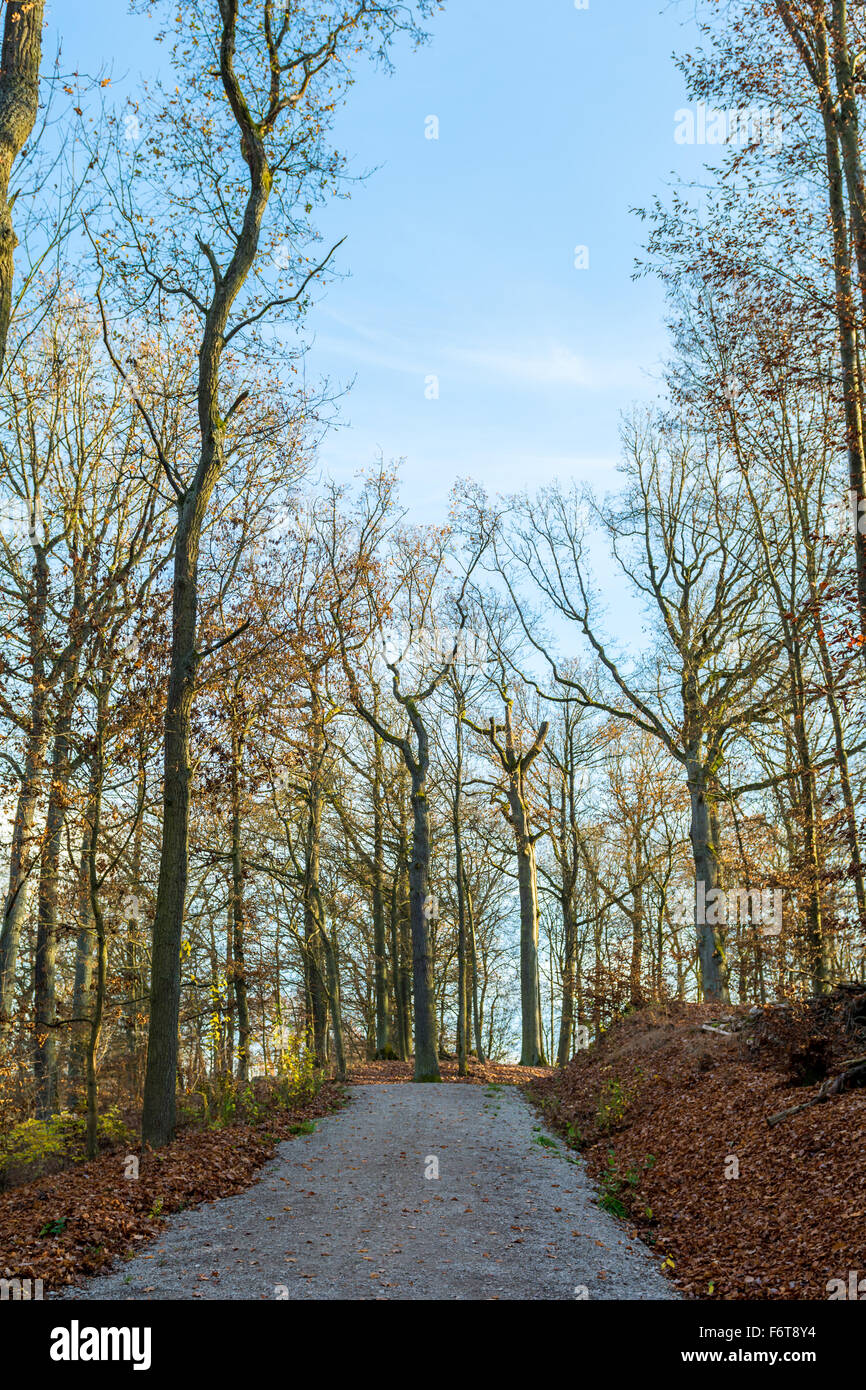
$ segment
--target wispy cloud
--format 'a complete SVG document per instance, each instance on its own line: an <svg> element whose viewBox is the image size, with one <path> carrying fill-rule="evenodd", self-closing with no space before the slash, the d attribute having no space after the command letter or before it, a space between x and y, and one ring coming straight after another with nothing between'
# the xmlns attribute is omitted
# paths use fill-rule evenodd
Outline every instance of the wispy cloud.
<svg viewBox="0 0 866 1390"><path fill-rule="evenodd" d="M627 360L612 362L586 358L559 341L537 342L516 346L508 342L469 342L455 343L432 338L423 342L407 340L354 323L335 314L328 314L330 318L347 331L343 334L318 334L315 341L319 351L351 360L354 364L371 366L403 375L424 376L431 372L459 374L462 378L490 384L521 385L526 387L598 390L611 386L634 385L638 376L637 364Z"/></svg>
<svg viewBox="0 0 866 1390"><path fill-rule="evenodd" d="M594 384L592 374L585 360L566 347L558 344L526 352L505 347L457 347L444 350L445 360L487 379L552 386L590 387Z"/></svg>

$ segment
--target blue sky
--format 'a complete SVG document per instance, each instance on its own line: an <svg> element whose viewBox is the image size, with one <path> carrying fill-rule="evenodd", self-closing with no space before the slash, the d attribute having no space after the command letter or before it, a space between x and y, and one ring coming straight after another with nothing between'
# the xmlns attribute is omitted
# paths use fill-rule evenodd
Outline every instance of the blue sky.
<svg viewBox="0 0 866 1390"><path fill-rule="evenodd" d="M659 359L665 350L662 298L657 284L630 278L644 228L629 209L649 202L675 176L696 173L701 153L674 142L674 112L685 104L682 82L670 55L694 42L687 7L656 0L594 0L582 11L570 0L453 0L433 25L432 43L419 52L399 52L393 77L364 69L338 122L338 141L358 172L373 168L371 177L319 219L325 238L347 237L339 264L345 277L332 285L309 319L314 338L306 370L355 385L341 407L342 428L328 436L321 452L324 469L344 479L369 464L380 450L387 459L404 458L405 497L415 520L440 521L455 477L470 475L496 493L559 477L588 478L603 490L614 484L620 411L658 394ZM150 21L128 17L123 0L54 0L49 22L62 30L66 68L108 66L128 89L160 61ZM577 246L588 247L589 269L574 267ZM439 139L424 138L430 116L439 118Z"/></svg>

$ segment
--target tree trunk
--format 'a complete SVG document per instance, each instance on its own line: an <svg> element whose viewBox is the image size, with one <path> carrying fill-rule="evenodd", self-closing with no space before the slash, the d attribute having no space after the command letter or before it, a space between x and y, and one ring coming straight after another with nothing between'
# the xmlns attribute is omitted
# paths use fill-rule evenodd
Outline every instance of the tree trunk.
<svg viewBox="0 0 866 1390"><path fill-rule="evenodd" d="M338 952L335 935L333 940L321 923L321 932L324 948L334 1041L334 1048L337 1080L346 1080L347 1072L343 1038L341 999Z"/></svg>
<svg viewBox="0 0 866 1390"><path fill-rule="evenodd" d="M453 802L453 832L455 848L455 869L458 916L458 940L457 944L458 974L457 1023L456 1038L458 1065L458 1074L464 1077L467 1073L467 1060L469 1024L468 1013L466 919L462 839L461 812L463 764L463 725L459 716L456 721L455 737L456 741L456 760Z"/></svg>
<svg viewBox="0 0 866 1390"><path fill-rule="evenodd" d="M401 822L399 848L398 887L398 936L401 1010L402 1016L402 1034L405 1052L402 1060L409 1060L412 1053L412 974L411 970L412 952L408 847L405 823Z"/></svg>
<svg viewBox="0 0 866 1390"><path fill-rule="evenodd" d="M472 897L468 882L464 872L464 896L468 934L468 940L471 964L472 991L472 1009L476 1056L479 1063L483 1065L486 1060L483 1038L483 1023L479 997L479 975L477 942L475 928Z"/></svg>
<svg viewBox="0 0 866 1390"><path fill-rule="evenodd" d="M11 316L14 273L14 252L18 242L13 228L10 182L14 161L32 132L38 111L39 83L44 12L44 0L7 0L0 72L0 372L4 363Z"/></svg>
<svg viewBox="0 0 866 1390"><path fill-rule="evenodd" d="M86 822L82 838L79 874L78 928L76 942L72 1012L74 1022L71 1036L67 1082L70 1108L75 1108L80 1100L85 1081L86 1059L90 1024L87 1020L91 1016L95 933L92 917L90 879L90 839L95 811L94 799L90 796L86 813Z"/></svg>
<svg viewBox="0 0 866 1390"><path fill-rule="evenodd" d="M564 955L562 977L561 1015L557 1055L557 1067L564 1067L572 1056L574 1035L574 1000L575 978L576 940L577 934L572 895L571 891L563 891L561 896L564 942Z"/></svg>
<svg viewBox="0 0 866 1390"><path fill-rule="evenodd" d="M414 1082L441 1082L437 1051L433 965L427 904L429 891L430 830L426 782L416 773L412 777L413 844L409 870L410 892L410 916L413 956L414 1038Z"/></svg>
<svg viewBox="0 0 866 1390"><path fill-rule="evenodd" d="M91 783L93 791L91 824L88 847L88 876L90 895L90 905L96 939L96 988L92 1003L92 1015L86 1054L86 1085L87 1107L86 1130L86 1153L88 1158L96 1157L98 1150L98 1097L97 1056L105 1001L108 959L107 942L104 918L101 905L98 872L99 843L104 775L104 743L108 696L107 682L103 681L98 692L96 723L96 742Z"/></svg>
<svg viewBox="0 0 866 1390"><path fill-rule="evenodd" d="M40 869L34 975L34 1073L36 1084L37 1113L44 1120L58 1109L58 1094L56 1015L56 963L59 878L64 826L66 822L70 772L69 759L77 660L65 675L60 711L55 729L44 845Z"/></svg>
<svg viewBox="0 0 866 1390"><path fill-rule="evenodd" d="M838 107L831 90L830 59L826 43L826 29L820 23L817 27L817 60L823 87L820 94L824 127L829 206L833 245L836 312L842 372L849 470L849 487L859 502L866 499L866 444L863 426L863 395L854 307L854 290L843 177L848 174L850 192L856 197L859 153L852 150L852 131L856 136L856 102L843 98ZM861 632L866 634L866 538L855 524L854 542L857 570L858 602ZM858 252L866 256L866 243L862 244L863 209L852 206L852 218L859 218L860 237L857 222L852 220ZM843 156L840 156L840 125ZM866 294L866 285L861 285L861 293ZM851 119L853 103L854 125Z"/></svg>
<svg viewBox="0 0 866 1390"><path fill-rule="evenodd" d="M9 1023L13 1014L15 991L15 976L20 938L27 911L28 884L37 857L34 853L34 826L47 743L47 732L44 716L44 699L40 697L28 737L22 778L17 799L10 852L9 878L0 941L0 1024Z"/></svg>
<svg viewBox="0 0 866 1390"><path fill-rule="evenodd" d="M375 1058L388 1060L393 1054L389 1033L389 1018L387 980L387 951L385 918L384 861L384 833L382 799L382 742L378 735L374 735L373 796L374 834L372 904L373 910L375 1017Z"/></svg>
<svg viewBox="0 0 866 1390"><path fill-rule="evenodd" d="M391 898L391 956L392 990L394 1002L396 1048L399 1059L405 1061L409 1057L408 1033L405 1027L403 1000L403 982L401 964L401 896L400 891L403 874L402 862L398 861L394 875Z"/></svg>
<svg viewBox="0 0 866 1390"><path fill-rule="evenodd" d="M691 807L690 837L693 853L696 882L696 932L702 991L704 1000L727 1002L729 997L723 931L718 923L698 920L711 914L707 911L701 912L701 901L705 905L709 894L720 887L720 878L717 843L714 837L712 814L703 767L693 758L687 767ZM703 896L699 886L703 884Z"/></svg>
<svg viewBox="0 0 866 1390"><path fill-rule="evenodd" d="M20 937L27 910L28 883L37 857L33 851L34 825L49 734L47 715L48 688L45 673L44 646L44 628L49 588L48 564L44 547L37 544L34 549L33 588L28 612L31 677L30 707L23 772L16 804L10 855L9 876L0 940L0 1026L10 1020L14 1004L15 974Z"/></svg>
<svg viewBox="0 0 866 1390"><path fill-rule="evenodd" d="M232 867L232 972L237 1020L237 1080L244 1085L249 1080L249 1060L251 1031L245 964L244 875L241 837L241 806L240 781L243 752L243 739L233 730L231 753L231 845Z"/></svg>
<svg viewBox="0 0 866 1390"><path fill-rule="evenodd" d="M314 690L312 694L311 745L310 753L312 765L308 796L307 823L304 851L303 907L304 912L305 968L308 1008L307 1033L312 1045L316 1066L325 1067L328 1059L328 1005L326 945L323 939L319 906L320 896L320 858L323 793L321 778L322 742L321 708Z"/></svg>
<svg viewBox="0 0 866 1390"><path fill-rule="evenodd" d="M518 845L517 850L521 924L520 939L520 964L522 1036L520 1066L545 1066L539 1003L540 985L538 954L538 901L535 847L532 838L526 834L525 828L517 828Z"/></svg>
<svg viewBox="0 0 866 1390"><path fill-rule="evenodd" d="M187 885L190 782L190 715L194 693L197 608L197 560L203 511L188 495L182 506L175 556L170 669L165 723L162 844L153 932L148 1053L143 1102L142 1142L158 1148L171 1140L175 1129L180 991L180 957Z"/></svg>
<svg viewBox="0 0 866 1390"><path fill-rule="evenodd" d="M140 954L139 933L142 929L141 879L142 865L144 813L147 788L147 767L144 758L140 756L137 783L138 818L134 834L133 849L130 867L130 885L134 902L127 919L124 949L124 981L125 985L124 1024L130 1094L139 1097L142 1078L140 1064L140 1020L144 982Z"/></svg>

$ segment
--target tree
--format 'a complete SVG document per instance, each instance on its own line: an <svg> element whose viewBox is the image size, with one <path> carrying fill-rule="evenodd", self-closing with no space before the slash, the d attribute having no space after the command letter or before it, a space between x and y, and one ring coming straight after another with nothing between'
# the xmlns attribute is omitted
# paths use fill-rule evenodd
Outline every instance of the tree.
<svg viewBox="0 0 866 1390"><path fill-rule="evenodd" d="M782 644L778 630L765 626L761 590L751 559L751 538L742 528L743 488L731 481L716 440L695 438L689 427L655 430L649 421L645 427L635 423L626 430L628 490L600 512L619 566L658 617L662 647L649 670L630 672L610 654L598 633L584 552L586 520L577 495L554 488L516 503L511 530L497 530L496 563L521 619L528 644L544 659L557 685L584 705L628 722L659 739L684 772L692 802L691 836L696 882L707 896L721 893L721 847L719 837L719 771L741 731L771 718L780 701L776 665ZM520 574L531 580L553 611L577 625L610 682L610 695L597 695L555 658L538 625L532 623L516 586ZM710 909L695 921L705 998L727 998L724 923Z"/></svg>
<svg viewBox="0 0 866 1390"><path fill-rule="evenodd" d="M411 10L401 4L333 0L323 7L276 6L272 0L200 0L179 12L175 60L186 93L182 140L178 142L174 99L161 111L150 154L172 214L158 238L141 233L134 204L135 184L118 188L119 232L94 239L96 254L104 269L109 245L124 274L142 279L160 303L186 301L200 324L196 396L201 447L193 471L185 479L161 458L177 507L172 608L172 648L166 707L162 849L153 936L150 1024L142 1126L144 1140L158 1147L174 1135L181 940L187 888L190 786L190 718L198 671L207 654L197 648L198 562L202 530L213 493L224 468L231 427L238 426L252 386L225 400L225 355L230 346L277 312L297 307L332 258L329 252L317 265L304 265L297 249L304 214L338 171L322 140L346 80L346 60L363 48L383 52L399 28L416 32ZM299 283L274 291L261 284L268 208L280 213L283 226L297 229L288 259ZM183 242L189 225L194 226L194 249ZM250 283L260 292L243 302ZM115 354L118 372L128 375Z"/></svg>
<svg viewBox="0 0 866 1390"><path fill-rule="evenodd" d="M548 720L543 722L524 751L514 727L513 700L506 687L502 685L500 692L504 707L504 724L498 725L493 715L484 728L466 719L475 732L488 741L505 775L505 802L500 808L514 834L517 857L520 907L521 1065L532 1066L545 1065L540 1005L540 986L538 956L539 918L536 845L545 830L535 831L532 826L527 784L529 771L543 749L549 728Z"/></svg>

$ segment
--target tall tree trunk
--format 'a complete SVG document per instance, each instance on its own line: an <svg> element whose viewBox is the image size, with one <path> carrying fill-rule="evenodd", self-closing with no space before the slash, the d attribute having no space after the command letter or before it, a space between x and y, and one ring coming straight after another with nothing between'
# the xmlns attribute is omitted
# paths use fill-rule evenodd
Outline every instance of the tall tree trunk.
<svg viewBox="0 0 866 1390"><path fill-rule="evenodd" d="M105 1002L108 959L107 941L104 918L100 898L100 885L98 875L98 861L104 774L104 743L107 714L108 688L107 681L102 681L98 692L93 777L93 814L88 849L90 902L96 940L96 987L92 1003L92 1018L88 1038L86 1061L87 1116L86 1125L86 1153L89 1158L96 1157L98 1150L98 1096L97 1057Z"/></svg>
<svg viewBox="0 0 866 1390"><path fill-rule="evenodd" d="M321 915L320 924L320 932L324 947L331 1016L334 1040L335 1068L337 1080L345 1081L347 1074L347 1068L344 1048L338 950L335 929L329 934L324 925L324 908L319 896L318 909Z"/></svg>
<svg viewBox="0 0 866 1390"><path fill-rule="evenodd" d="M44 629L49 587L49 575L46 551L40 543L34 546L33 583L28 613L31 684L29 719L21 780L16 804L10 853L9 876L0 939L0 1026L9 1021L14 1007L15 975L20 938L27 911L28 886L39 854L34 852L34 827L49 736L47 712L48 690L45 670Z"/></svg>
<svg viewBox="0 0 866 1390"><path fill-rule="evenodd" d="M520 939L520 966L522 1035L520 1065L531 1066L544 1066L545 1062L539 1002L540 992L537 870L534 840L526 832L525 826L516 827L521 926Z"/></svg>
<svg viewBox="0 0 866 1390"><path fill-rule="evenodd" d="M60 863L67 812L70 773L69 758L78 659L73 659L64 678L60 709L55 727L44 845L40 868L34 977L34 1070L37 1098L37 1111L41 1118L46 1118L58 1109L58 1088L56 1018L56 962Z"/></svg>
<svg viewBox="0 0 866 1390"><path fill-rule="evenodd" d="M824 127L829 206L833 246L835 286L835 306L842 372L849 471L849 487L859 502L866 500L866 446L863 417L863 386L860 367L857 325L854 309L854 291L845 194L843 165L848 174L850 191L857 197L857 168L859 164L859 150L854 154L851 136L856 137L856 100L842 93L839 105L831 88L830 60L824 23L817 25L817 57L822 86L820 94ZM857 569L858 602L861 632L866 634L866 535L855 525L854 543ZM864 209L852 203L853 226L858 253L866 259L866 243L862 243ZM843 153L840 157L840 127ZM866 294L866 282L860 290ZM863 655L866 660L866 646L864 642Z"/></svg>
<svg viewBox="0 0 866 1390"><path fill-rule="evenodd" d="M463 724L458 715L455 731L456 760L452 810L452 823L455 848L455 871L458 917L458 939L457 943L458 975L457 1022L456 1039L459 1076L467 1075L467 1058L469 1025L468 1010L466 918L461 815L463 768Z"/></svg>
<svg viewBox="0 0 866 1390"><path fill-rule="evenodd" d="M14 252L18 242L13 228L10 182L14 161L32 132L38 111L40 67L45 0L7 0L0 72L0 372L4 363L11 315L14 272Z"/></svg>
<svg viewBox="0 0 866 1390"><path fill-rule="evenodd" d="M422 772L413 771L411 797L413 820L413 840L409 871L410 895L410 915L413 957L414 1047L414 1082L441 1082L437 1050L433 964L427 903L430 890L429 876L430 854L430 826L426 779Z"/></svg>
<svg viewBox="0 0 866 1390"><path fill-rule="evenodd" d="M303 893L306 987L308 1003L307 1030L317 1067L325 1067L328 1059L328 1002L326 945L322 937L320 903L320 863L323 804L322 769L323 745L322 710L319 698L313 686L311 692L312 710L310 730L311 771L308 796L307 821L304 849L304 870Z"/></svg>
<svg viewBox="0 0 866 1390"><path fill-rule="evenodd" d="M394 1053L390 1043L387 980L387 951L385 913L384 862L384 821L382 799L382 741L378 735L374 735L373 794L374 840L372 898L374 939L375 1055L376 1059L387 1059Z"/></svg>
<svg viewBox="0 0 866 1390"><path fill-rule="evenodd" d="M143 1098L142 1141L156 1148L170 1142L175 1129L180 991L180 960L187 885L190 784L190 718L195 685L197 605L197 560L204 509L189 494L182 503L175 556L170 669L165 721L162 842L153 935L147 1066Z"/></svg>
<svg viewBox="0 0 866 1390"><path fill-rule="evenodd" d="M28 735L23 772L16 803L10 852L9 876L0 941L0 1025L11 1021L14 1007L16 969L21 933L27 913L29 884L38 856L35 846L34 826L47 745L47 731L44 714L44 702L40 698L36 724L32 723Z"/></svg>
<svg viewBox="0 0 866 1390"><path fill-rule="evenodd" d="M701 911L711 893L721 887L718 844L714 834L714 822L704 768L697 759L693 758L686 764L691 805L690 837L693 853L696 883L696 932L702 993L705 1000L728 1002L729 995L723 930L719 922L699 920L714 915L712 909Z"/></svg>
<svg viewBox="0 0 866 1390"><path fill-rule="evenodd" d="M86 1061L92 1004L91 999L95 958L95 930L92 917L90 880L90 839L95 812L94 796L88 798L85 827L83 831L79 872L78 907L78 926L76 942L72 1012L73 1022L69 1054L68 1077L69 1104L72 1109L79 1103L85 1082Z"/></svg>
<svg viewBox="0 0 866 1390"><path fill-rule="evenodd" d="M401 919L402 913L401 888L403 876L402 860L398 860L392 884L390 923L391 931L391 957L392 991L394 1003L396 1050L398 1058L404 1062L409 1057L408 1032L405 1026L403 974L401 964Z"/></svg>
<svg viewBox="0 0 866 1390"><path fill-rule="evenodd" d="M642 857L637 844L632 881L634 885L632 897L632 909L629 915L632 932L632 946L629 976L630 1004L637 1009L645 1003L641 982L643 963L643 953L645 926L645 915L643 886L641 878L643 872Z"/></svg>
<svg viewBox="0 0 866 1390"><path fill-rule="evenodd" d="M561 895L561 907L563 923L564 946L562 985L561 1015L557 1055L557 1067L564 1067L572 1056L574 1035L574 1007L576 944L577 933L573 902L573 895L571 891L563 891Z"/></svg>
<svg viewBox="0 0 866 1390"><path fill-rule="evenodd" d="M132 901L127 918L124 948L124 980L125 984L124 1025L130 1093L138 1097L142 1079L140 1067L140 1020L144 985L141 961L139 934L142 929L142 904L141 900L144 810L147 792L147 765L144 756L140 753L137 780L137 803L139 811L133 839L133 847L130 868L130 885Z"/></svg>
<svg viewBox="0 0 866 1390"><path fill-rule="evenodd" d="M467 877L464 870L464 897L468 934L468 941L471 969L471 985L473 1025L475 1040L475 1050L478 1062L484 1065L486 1057L483 1041L483 1023L479 995L479 965L472 896Z"/></svg>
<svg viewBox="0 0 866 1390"><path fill-rule="evenodd" d="M243 738L233 729L231 747L231 851L232 875L232 974L237 1022L237 1080L244 1085L249 1080L249 1062L251 1029L247 990L245 957L244 871L241 837L242 822L241 813L241 769L243 754Z"/></svg>
<svg viewBox="0 0 866 1390"><path fill-rule="evenodd" d="M794 739L799 765L800 809L802 820L802 860L805 873L806 919L806 937L809 969L815 994L825 994L829 988L830 964L826 934L824 930L821 891L821 854L819 824L819 811L814 762L806 728L806 711L807 699L804 683L799 639L794 637L790 646Z"/></svg>
<svg viewBox="0 0 866 1390"><path fill-rule="evenodd" d="M846 817L846 835L851 855L851 873L854 883L861 940L866 941L866 871L861 850L857 810L851 781L848 752L836 682L836 678L824 628L815 565L814 546L809 537L805 535L803 543L807 556L807 572L815 620L816 636L828 707L832 721L839 777Z"/></svg>
<svg viewBox="0 0 866 1390"><path fill-rule="evenodd" d="M402 1035L404 1040L405 1054L403 1060L409 1060L412 1054L412 951L409 868L409 855L406 826L401 817L399 846L398 909L400 988L402 1019Z"/></svg>

